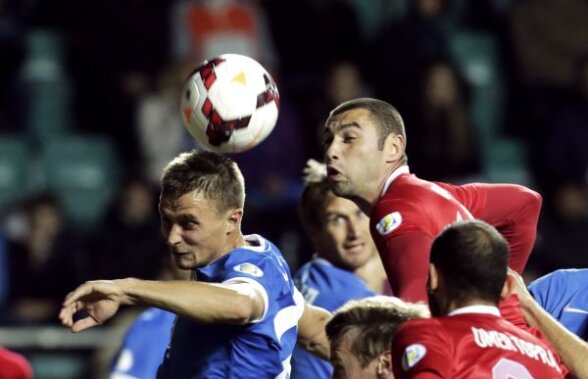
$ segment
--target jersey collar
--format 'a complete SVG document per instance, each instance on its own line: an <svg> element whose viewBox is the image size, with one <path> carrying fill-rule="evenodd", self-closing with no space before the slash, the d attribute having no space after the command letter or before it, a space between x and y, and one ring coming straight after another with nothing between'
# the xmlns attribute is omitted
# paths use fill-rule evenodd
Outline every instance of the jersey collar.
<svg viewBox="0 0 588 379"><path fill-rule="evenodd" d="M499 309L495 306L483 305L471 305L459 308L458 308L449 313L448 316L453 316L463 314L469 314L473 313L480 314L490 314L499 317L501 316Z"/></svg>
<svg viewBox="0 0 588 379"><path fill-rule="evenodd" d="M381 198L387 191L389 187L396 178L401 175L410 173L409 166L407 165L403 165L395 170L389 175L384 184L384 186L380 195Z"/></svg>

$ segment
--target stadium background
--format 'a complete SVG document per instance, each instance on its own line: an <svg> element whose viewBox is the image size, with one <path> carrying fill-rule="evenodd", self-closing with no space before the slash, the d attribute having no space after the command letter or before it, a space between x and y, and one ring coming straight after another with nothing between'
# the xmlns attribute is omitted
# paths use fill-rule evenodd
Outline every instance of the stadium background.
<svg viewBox="0 0 588 379"><path fill-rule="evenodd" d="M527 272L531 278L559 268L588 267L588 2L581 0L274 0L242 1L220 0L1 0L0 15L0 344L24 353L33 363L37 379L102 378L125 325L135 313L129 312L106 326L74 336L57 325L55 310L66 291L85 279L133 276L151 278L169 276L165 248L158 233L157 182L163 165L176 153L196 146L181 126L178 96L180 86L190 69L204 59L226 52L241 53L257 59L273 73L281 92L282 106L279 123L268 139L252 151L235 156L246 176L248 201L243 230L262 234L279 243L293 270L313 254L301 231L295 208L301 185L301 172L307 157L321 157L320 128L330 109L341 101L358 96L378 97L396 105L406 120L410 169L422 178L460 183L468 181L515 182L533 187L545 197L538 238Z"/></svg>

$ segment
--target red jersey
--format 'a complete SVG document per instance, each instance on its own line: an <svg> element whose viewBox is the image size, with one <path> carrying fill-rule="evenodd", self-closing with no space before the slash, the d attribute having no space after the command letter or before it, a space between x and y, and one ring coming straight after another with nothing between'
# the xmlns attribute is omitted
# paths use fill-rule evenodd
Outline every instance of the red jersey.
<svg viewBox="0 0 588 379"><path fill-rule="evenodd" d="M474 306L456 310L451 316L428 319L416 319L405 322L393 339L392 354L394 375L396 379L413 378L454 378L499 379L518 378L553 379L564 378L568 370L561 364L560 359L550 346L536 337L522 330L500 317L496 307Z"/></svg>
<svg viewBox="0 0 588 379"><path fill-rule="evenodd" d="M478 183L459 186L422 180L409 173L407 165L396 170L388 179L382 195L374 207L370 216L371 233L379 252L394 294L407 301L427 301L426 290L426 281L428 276L430 249L434 238L448 225L459 220L473 218L481 219L495 227L506 238L510 247L509 266L518 272L522 273L534 243L541 202L541 198L539 194L522 186L510 184L482 184Z"/></svg>
<svg viewBox="0 0 588 379"><path fill-rule="evenodd" d="M15 353L3 348L0 348L0 378L5 379L31 379L33 376L33 372L31 366L25 358L19 354Z"/></svg>

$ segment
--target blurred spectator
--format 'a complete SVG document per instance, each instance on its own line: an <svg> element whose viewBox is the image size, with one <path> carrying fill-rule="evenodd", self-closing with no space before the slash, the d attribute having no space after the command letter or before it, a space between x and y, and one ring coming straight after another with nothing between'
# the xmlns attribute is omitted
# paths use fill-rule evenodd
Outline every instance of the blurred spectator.
<svg viewBox="0 0 588 379"><path fill-rule="evenodd" d="M189 73L194 67L179 63L174 63L164 68L160 74L156 91L150 93L140 98L138 106L137 125L141 150L145 159L143 173L154 184L159 183L161 173L168 162L184 150L190 150L195 147L195 142L183 126L179 109L179 102L182 86Z"/></svg>
<svg viewBox="0 0 588 379"><path fill-rule="evenodd" d="M15 130L23 130L25 125L25 118L26 112L24 111L25 101L23 95L23 89L20 84L18 72L24 60L25 52L25 46L24 33L20 11L22 7L15 1L2 1L0 4L0 58L0 101L0 131Z"/></svg>
<svg viewBox="0 0 588 379"><path fill-rule="evenodd" d="M105 218L90 239L90 249L92 257L93 267L92 276L107 279L111 279L123 277L132 277L144 279L154 279L160 270L163 260L167 258L167 250L160 232L156 201L151 185L145 180L137 178L132 178L123 185L117 198L111 207Z"/></svg>
<svg viewBox="0 0 588 379"><path fill-rule="evenodd" d="M374 47L365 67L369 69L370 81L375 85L376 97L394 104L403 114L412 102L418 101L417 90L414 86L420 72L433 61L446 55L447 47L447 37L449 21L448 4L447 0L416 0L409 3L409 11L406 17L398 22L393 23L382 31L375 41Z"/></svg>
<svg viewBox="0 0 588 379"><path fill-rule="evenodd" d="M283 79L288 85L318 89L314 81L318 75L323 74L330 65L341 60L355 60L362 51L362 46L360 29L356 14L348 4L341 0L264 0L263 4L271 26L271 30L280 59L280 73L288 77Z"/></svg>
<svg viewBox="0 0 588 379"><path fill-rule="evenodd" d="M586 183L563 183L556 188L553 199L548 208L542 215L539 226L539 238L536 252L533 257L533 264L539 267L541 272L548 272L563 268L588 267L588 240L585 235L588 230L588 188Z"/></svg>
<svg viewBox="0 0 588 379"><path fill-rule="evenodd" d="M324 125L330 111L337 105L354 98L365 97L369 95L369 91L365 82L359 66L351 61L341 61L331 65L323 82L322 95L316 99L312 107L312 122L307 125L305 133L307 141L312 141L310 148L310 157L322 160L323 154L323 150L322 137Z"/></svg>
<svg viewBox="0 0 588 379"><path fill-rule="evenodd" d="M514 47L514 51L517 56L518 70L517 74L522 82L526 84L538 83L553 86L566 86L570 84L573 78L572 74L575 60L579 57L588 53L588 3L583 0L563 0L559 1L543 0L527 0L514 2L511 20L511 30Z"/></svg>
<svg viewBox="0 0 588 379"><path fill-rule="evenodd" d="M8 293L8 301L6 309L2 313L2 321L6 323L28 324L57 322L56 315L64 293L69 292L84 279L85 271L86 257L78 241L78 237L68 226L61 205L55 197L49 194L41 194L31 200L26 209L27 228L23 240L10 240L8 247L9 270Z"/></svg>
<svg viewBox="0 0 588 379"><path fill-rule="evenodd" d="M257 60L270 71L275 64L276 58L265 15L255 1L241 0L180 0L174 6L172 17L173 32L172 37L173 53L174 59L191 59L195 64L225 53L232 53L245 55Z"/></svg>
<svg viewBox="0 0 588 379"><path fill-rule="evenodd" d="M463 181L466 177L478 174L480 170L480 154L474 128L469 113L469 89L464 79L454 65L444 60L438 60L427 67L421 75L419 99L414 105L411 112L407 112L407 121L414 129L414 140L407 148L411 169L420 176L432 180Z"/></svg>
<svg viewBox="0 0 588 379"><path fill-rule="evenodd" d="M560 181L567 181L571 180L588 181L588 149L586 149L586 141L588 141L588 54L586 57L577 63L574 78L574 88L570 91L570 95L557 111L548 127L544 136L546 145L545 149L549 174Z"/></svg>
<svg viewBox="0 0 588 379"><path fill-rule="evenodd" d="M295 107L299 119L305 130L311 132L305 135L313 145L315 140L314 127L315 120L314 109L308 105L321 102L324 95L325 76L330 67L342 61L358 62L366 50L362 41L359 23L354 10L344 0L263 0L262 2L270 23L271 31L280 60L278 70L279 74L276 79L283 99L287 99Z"/></svg>
<svg viewBox="0 0 588 379"><path fill-rule="evenodd" d="M169 33L169 10L171 0L92 0L80 2L68 0L63 10L67 21L66 32L69 37L70 52L69 63L75 85L75 101L74 108L77 112L77 123L79 130L109 134L115 141L126 170L141 168L141 160L135 125L136 102L153 84L157 75L168 59Z"/></svg>

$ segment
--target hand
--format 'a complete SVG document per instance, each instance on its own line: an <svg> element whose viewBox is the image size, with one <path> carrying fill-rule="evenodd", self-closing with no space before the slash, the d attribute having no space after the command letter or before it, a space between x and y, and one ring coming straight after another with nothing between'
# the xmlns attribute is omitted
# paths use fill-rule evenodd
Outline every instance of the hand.
<svg viewBox="0 0 588 379"><path fill-rule="evenodd" d="M531 294L528 290L524 281L521 275L514 270L509 267L507 273L507 282L510 288L510 294L516 294L519 299L523 315L528 324L534 327L537 327L533 316L533 311L534 307L539 307L539 306Z"/></svg>
<svg viewBox="0 0 588 379"><path fill-rule="evenodd" d="M68 327L74 332L78 332L103 323L114 315L115 315L124 298L124 295L120 281L100 280L102 281L91 281L85 283L72 292L68 294L62 306L59 317L63 325ZM78 320L74 322L73 319L74 314L84 309L87 313L87 317Z"/></svg>

